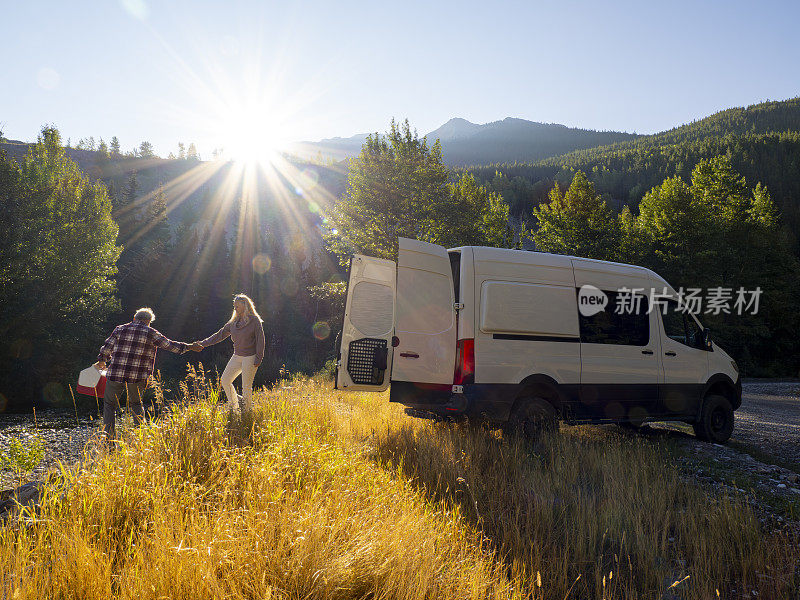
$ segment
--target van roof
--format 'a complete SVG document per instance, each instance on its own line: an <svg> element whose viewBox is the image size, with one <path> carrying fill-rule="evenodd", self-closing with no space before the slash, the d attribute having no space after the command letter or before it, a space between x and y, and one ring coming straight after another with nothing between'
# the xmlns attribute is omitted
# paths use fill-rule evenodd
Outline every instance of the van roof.
<svg viewBox="0 0 800 600"><path fill-rule="evenodd" d="M611 270L629 269L638 272L641 276L651 279L655 285L671 287L660 275L645 267L624 263L537 251L519 250L480 246L464 246L449 249L448 251L461 251L467 248L472 248L475 258L479 260L509 262L521 264L572 267L572 260L577 260L599 266L607 266Z"/></svg>

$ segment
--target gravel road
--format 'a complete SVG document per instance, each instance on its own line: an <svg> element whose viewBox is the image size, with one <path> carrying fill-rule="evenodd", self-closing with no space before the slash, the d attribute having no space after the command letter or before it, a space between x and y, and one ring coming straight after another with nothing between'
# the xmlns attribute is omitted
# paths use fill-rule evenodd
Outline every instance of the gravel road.
<svg viewBox="0 0 800 600"><path fill-rule="evenodd" d="M733 440L750 446L762 453L771 455L793 466L796 472L800 467L800 381L754 381L743 383L743 404L735 413L736 419Z"/></svg>

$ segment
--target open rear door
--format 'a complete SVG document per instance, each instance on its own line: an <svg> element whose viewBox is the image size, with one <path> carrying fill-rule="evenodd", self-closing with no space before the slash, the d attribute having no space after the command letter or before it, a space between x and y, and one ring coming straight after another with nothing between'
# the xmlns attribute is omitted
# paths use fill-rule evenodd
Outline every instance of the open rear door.
<svg viewBox="0 0 800 600"><path fill-rule="evenodd" d="M395 315L396 264L392 261L355 254L351 262L335 387L340 390L357 391L382 391L388 389L390 378L390 367L392 363L392 350L391 339L394 333Z"/></svg>
<svg viewBox="0 0 800 600"><path fill-rule="evenodd" d="M456 349L456 313L454 307L454 286L450 260L446 248L436 245L400 237L397 273L397 313L395 333L400 342L395 350L392 371L392 380L425 384L453 384Z"/></svg>

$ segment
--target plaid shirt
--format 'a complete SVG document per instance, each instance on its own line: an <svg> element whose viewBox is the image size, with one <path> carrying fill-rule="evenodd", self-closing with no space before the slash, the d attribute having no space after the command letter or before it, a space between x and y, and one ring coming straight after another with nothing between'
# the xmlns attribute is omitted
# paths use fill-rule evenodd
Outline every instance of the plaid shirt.
<svg viewBox="0 0 800 600"><path fill-rule="evenodd" d="M106 340L99 353L98 360L107 363L107 379L112 381L129 383L147 381L153 373L157 348L163 348L173 352L182 354L187 350L187 344L170 340L156 330L141 322L135 321L116 327L112 333Z"/></svg>

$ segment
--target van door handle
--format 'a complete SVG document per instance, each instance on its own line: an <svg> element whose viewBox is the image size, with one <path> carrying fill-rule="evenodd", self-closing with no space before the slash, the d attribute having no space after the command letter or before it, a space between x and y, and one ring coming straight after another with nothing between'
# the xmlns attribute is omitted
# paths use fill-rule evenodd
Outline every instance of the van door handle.
<svg viewBox="0 0 800 600"><path fill-rule="evenodd" d="M676 352L672 351L667 351L666 353L665 351L665 356L676 356Z"/></svg>
<svg viewBox="0 0 800 600"><path fill-rule="evenodd" d="M648 349L646 350L642 350L642 354L649 355L653 355L653 351Z"/></svg>
<svg viewBox="0 0 800 600"><path fill-rule="evenodd" d="M412 352L402 352L401 351L400 356L406 358L419 358L419 354Z"/></svg>

